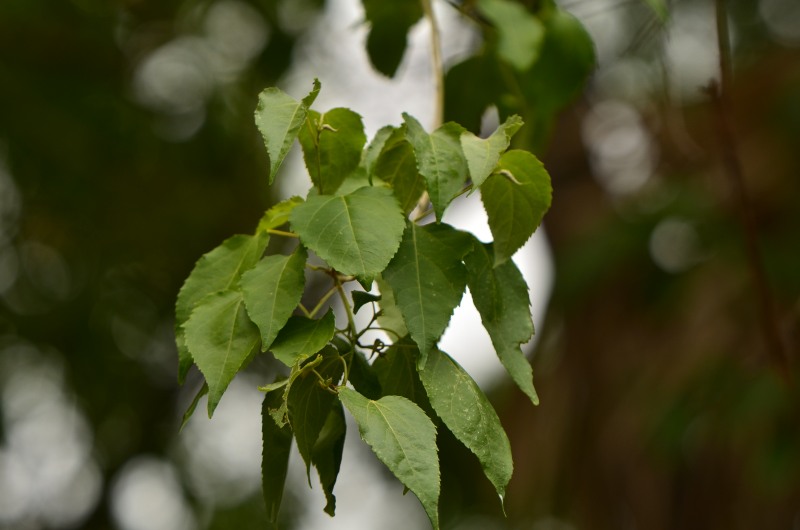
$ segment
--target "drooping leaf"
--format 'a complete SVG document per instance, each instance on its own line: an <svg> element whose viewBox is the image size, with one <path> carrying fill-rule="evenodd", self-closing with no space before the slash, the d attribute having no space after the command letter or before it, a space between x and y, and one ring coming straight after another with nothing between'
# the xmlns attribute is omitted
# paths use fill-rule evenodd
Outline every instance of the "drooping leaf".
<svg viewBox="0 0 800 530"><path fill-rule="evenodd" d="M394 293L391 287L382 276L377 276L376 281L381 294L380 309L378 320L379 325L388 332L392 341L396 341L407 335L408 331L399 308L397 306Z"/></svg>
<svg viewBox="0 0 800 530"><path fill-rule="evenodd" d="M481 187L481 198L488 217L488 221L494 240L495 264L501 264L511 257L530 237L539 225L551 203L552 191L549 175L540 161L530 152L519 150L511 150L502 155L496 172L487 178Z"/></svg>
<svg viewBox="0 0 800 530"><path fill-rule="evenodd" d="M248 272L243 275L240 283L243 291L248 314L261 332L262 352L268 349L299 303L303 293L305 282L304 267L307 256L305 249L299 245L290 256L280 255L267 256Z"/></svg>
<svg viewBox="0 0 800 530"><path fill-rule="evenodd" d="M359 350L354 350L353 357L350 367L349 380L357 391L369 399L378 399L382 396L381 385L373 367L368 361L363 352Z"/></svg>
<svg viewBox="0 0 800 530"><path fill-rule="evenodd" d="M467 268L469 287L474 303L480 314L482 322L490 336L493 345L501 362L519 387L531 400L535 406L539 401L533 385L531 365L523 354L520 345L530 340L534 332L530 309L528 287L522 275L512 260L508 260L498 266L494 265L496 259L493 254L491 245L484 245L476 241L473 251L465 256L464 261Z"/></svg>
<svg viewBox="0 0 800 530"><path fill-rule="evenodd" d="M513 472L513 463L510 443L493 407L470 375L447 354L434 348L430 353L426 367L418 373L432 405L436 413L455 436L460 441L477 456L487 477L491 481L502 501L505 495L505 490Z"/></svg>
<svg viewBox="0 0 800 530"><path fill-rule="evenodd" d="M364 278L371 278L381 272L394 255L401 239L404 225L403 213L389 189L364 186L345 196L318 195L309 197L305 203L295 208L290 219L291 227L299 236L303 244L313 251L339 272Z"/></svg>
<svg viewBox="0 0 800 530"><path fill-rule="evenodd" d="M183 326L190 316L195 305L209 294L230 289L235 286L244 272L256 264L266 248L269 238L268 234L261 233L254 235L236 235L229 238L213 250L205 254L198 260L189 276L185 281L177 297L175 332L179 355L179 383L183 384L186 375L192 363L192 356L185 342Z"/></svg>
<svg viewBox="0 0 800 530"><path fill-rule="evenodd" d="M276 358L286 365L291 367L298 362L302 362L322 349L331 339L335 332L335 318L333 313L330 309L322 318L315 320L300 316L291 316L285 325L279 332L269 349Z"/></svg>
<svg viewBox="0 0 800 530"><path fill-rule="evenodd" d="M414 341L407 337L396 342L384 353L373 362L373 369L379 380L383 395L395 395L404 397L410 400L427 412L433 412L429 400L416 369L419 351Z"/></svg>
<svg viewBox="0 0 800 530"><path fill-rule="evenodd" d="M293 435L288 425L279 428L269 414L270 410L280 406L282 396L280 392L274 391L265 394L262 406L262 440L263 444L262 457L262 489L269 523L277 529L278 515L283 495Z"/></svg>
<svg viewBox="0 0 800 530"><path fill-rule="evenodd" d="M336 397L328 387L323 387L319 377L328 380L328 386L337 384L343 372L343 365L337 351L332 347L328 347L321 353L323 360L312 370L303 370L293 382L288 391L287 400L289 421L296 440L298 449L306 464L307 474L310 470L312 451L324 426ZM310 484L310 474L308 478Z"/></svg>
<svg viewBox="0 0 800 530"><path fill-rule="evenodd" d="M291 211L298 205L305 201L301 197L295 196L276 204L267 210L259 223L258 228L258 232L265 232L268 230L277 228L288 222Z"/></svg>
<svg viewBox="0 0 800 530"><path fill-rule="evenodd" d="M416 495L422 504L435 530L439 529L438 508L438 501L440 490L439 464L436 442L436 427L419 407L407 399L399 396L386 396L374 402L347 387L339 388L339 398L354 418L358 426L361 437L372 449L375 454L404 485Z"/></svg>
<svg viewBox="0 0 800 530"><path fill-rule="evenodd" d="M274 87L267 88L260 94L255 116L256 124L263 138L270 159L269 184L273 182L276 173L305 121L308 109L315 99L320 89L320 82L315 79L313 89L300 103L279 89Z"/></svg>
<svg viewBox="0 0 800 530"><path fill-rule="evenodd" d="M283 381L262 387L258 388L263 391L272 391L283 387L282 398L279 402L278 407L269 409L269 414L280 428L289 423L288 412L288 397L294 382L302 375L314 369L323 362L324 358L322 354L317 354L314 359L308 360L302 364L299 362L294 365L291 370L289 376L285 382Z"/></svg>
<svg viewBox="0 0 800 530"><path fill-rule="evenodd" d="M482 13L492 24L497 32L497 54L517 70L522 71L527 70L536 61L544 38L545 30L541 21L525 8L522 4L508 0L478 0L478 6Z"/></svg>
<svg viewBox="0 0 800 530"><path fill-rule="evenodd" d="M312 181L321 194L332 194L342 183L346 177L358 167L366 140L361 116L347 108L336 108L322 114L309 110L304 126L300 130L299 137L308 171Z"/></svg>
<svg viewBox="0 0 800 530"><path fill-rule="evenodd" d="M460 259L470 250L471 241L468 235L445 224L433 224L421 227L409 222L399 250L382 275L394 293L395 300L410 334L420 349L419 365L424 366L428 351L435 345L447 326L454 309L460 302L466 286L466 271Z"/></svg>
<svg viewBox="0 0 800 530"><path fill-rule="evenodd" d="M413 210L425 188L425 181L417 168L417 163L413 147L406 139L405 126L394 130L390 137L386 140L382 149L374 164L373 175L391 186L404 212L409 212Z"/></svg>
<svg viewBox="0 0 800 530"><path fill-rule="evenodd" d="M380 301L381 297L377 295L362 291L352 291L351 295L353 300L353 314L357 314L361 307L368 303Z"/></svg>
<svg viewBox="0 0 800 530"><path fill-rule="evenodd" d="M186 343L199 369L204 376L209 387L208 410L210 418L227 386L257 347L259 340L258 328L250 321L245 310L243 297L240 291L230 290L209 295L196 305L190 317L184 326Z"/></svg>
<svg viewBox="0 0 800 530"><path fill-rule="evenodd" d="M333 491L341 465L346 429L343 407L339 401L335 400L312 452L312 463L316 467L327 502L324 511L331 516L335 515L336 500Z"/></svg>
<svg viewBox="0 0 800 530"><path fill-rule="evenodd" d="M389 77L393 77L402 59L406 48L408 31L423 15L421 4L418 0L363 0L366 18L371 26L366 45L370 60L375 69Z"/></svg>
<svg viewBox="0 0 800 530"><path fill-rule="evenodd" d="M502 124L486 139L482 139L467 131L463 133L460 139L462 148L468 163L469 170L474 189L478 188L495 169L503 153L508 149L511 139L524 123L518 115L512 115Z"/></svg>
<svg viewBox="0 0 800 530"><path fill-rule="evenodd" d="M444 211L451 201L462 189L465 184L468 173L468 166L460 142L460 137L465 128L455 123L447 122L432 133L428 134L414 117L404 113L403 116L406 126L408 140L413 147L419 173L424 177L427 189L436 214L437 220L441 220Z"/></svg>
<svg viewBox="0 0 800 530"><path fill-rule="evenodd" d="M208 393L209 388L207 383L204 383L196 394L183 416L181 424L179 430L182 430L186 425L193 414L201 398Z"/></svg>

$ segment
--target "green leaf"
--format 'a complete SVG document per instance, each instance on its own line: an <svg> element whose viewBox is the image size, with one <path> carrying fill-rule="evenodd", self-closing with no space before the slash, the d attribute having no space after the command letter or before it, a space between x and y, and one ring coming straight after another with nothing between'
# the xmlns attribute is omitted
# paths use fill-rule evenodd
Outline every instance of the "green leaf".
<svg viewBox="0 0 800 530"><path fill-rule="evenodd" d="M370 399L377 399L381 397L382 393L380 383L372 365L368 361L363 352L359 350L354 350L353 357L350 367L349 380L357 391Z"/></svg>
<svg viewBox="0 0 800 530"><path fill-rule="evenodd" d="M644 0L645 2L652 10L656 15L661 23L666 23L669 18L669 14L667 5L665 0Z"/></svg>
<svg viewBox="0 0 800 530"><path fill-rule="evenodd" d="M333 491L341 465L344 444L346 432L346 427L343 408L340 402L336 400L331 409L322 430L312 451L312 463L317 469L321 484L327 501L324 511L331 516L335 515L336 500Z"/></svg>
<svg viewBox="0 0 800 530"><path fill-rule="evenodd" d="M305 121L308 109L315 99L320 89L320 82L315 79L313 89L300 103L279 89L274 87L268 88L261 92L255 114L256 124L263 138L270 160L269 183L271 184L282 162L292 145Z"/></svg>
<svg viewBox="0 0 800 530"><path fill-rule="evenodd" d="M527 70L537 59L544 37L545 32L542 22L531 13L521 4L507 0L478 0L478 5L483 14L492 24L498 33L497 51L498 55L519 71Z"/></svg>
<svg viewBox="0 0 800 530"><path fill-rule="evenodd" d="M434 410L453 434L460 441L477 456L487 477L491 481L502 501L505 495L505 490L513 472L513 462L510 444L502 425L493 407L470 375L447 354L434 348L431 352L424 370L418 372Z"/></svg>
<svg viewBox="0 0 800 530"><path fill-rule="evenodd" d="M257 231L264 232L271 229L275 229L285 224L289 221L289 215L293 209L304 201L301 197L295 196L278 203L267 210L259 223Z"/></svg>
<svg viewBox="0 0 800 530"><path fill-rule="evenodd" d="M408 212L412 211L416 205L421 195L425 190L425 180L417 169L417 163L413 147L406 139L405 127L395 129L386 141L374 165L373 172L374 176L389 184L393 189L403 211Z"/></svg>
<svg viewBox="0 0 800 530"><path fill-rule="evenodd" d="M393 77L404 55L407 43L407 34L410 28L422 17L423 13L419 0L363 0L366 18L371 26L366 45L370 60L375 69L389 77Z"/></svg>
<svg viewBox="0 0 800 530"><path fill-rule="evenodd" d="M427 412L433 411L417 371L416 366L419 355L419 351L414 341L407 337L396 342L383 354L376 359L373 364L373 369L377 376L383 395L395 395L404 397L410 400Z"/></svg>
<svg viewBox="0 0 800 530"><path fill-rule="evenodd" d="M348 388L342 386L339 390L339 398L357 422L362 439L370 446L375 454L404 485L416 495L422 504L435 530L439 530L438 503L440 488L439 464L436 442L436 427L419 407L407 399L399 396L386 396L376 401L371 400Z"/></svg>
<svg viewBox="0 0 800 530"><path fill-rule="evenodd" d="M337 351L331 346L322 351L323 360L312 370L302 370L289 389L286 397L289 421L295 436L298 449L306 464L307 473L310 473L311 459L312 452L327 419L333 404L336 400L336 395L330 391L330 387L338 382L343 372L343 363ZM327 386L323 388L320 376L329 381ZM310 474L308 476L310 486Z"/></svg>
<svg viewBox="0 0 800 530"><path fill-rule="evenodd" d="M196 394L183 416L181 424L179 430L180 432L184 428L193 414L201 398L208 393L209 388L207 383L204 383Z"/></svg>
<svg viewBox="0 0 800 530"><path fill-rule="evenodd" d="M497 171L486 180L481 187L481 196L488 218L488 222L494 239L495 265L501 264L511 257L530 237L539 225L551 203L552 189L549 175L540 161L530 152L519 150L511 150L504 154L500 159Z"/></svg>
<svg viewBox="0 0 800 530"><path fill-rule="evenodd" d="M208 412L210 418L222 395L237 372L243 368L246 361L254 351L259 341L258 330L248 317L244 305L243 294L238 291L224 291L207 296L195 308L184 327L186 342L197 366L203 374L209 387Z"/></svg>
<svg viewBox="0 0 800 530"><path fill-rule="evenodd" d="M290 220L293 231L298 234L303 244L341 273L369 279L380 273L395 254L402 236L404 221L403 213L389 189L364 186L345 196L318 195L309 197L305 203L295 208Z"/></svg>
<svg viewBox="0 0 800 530"><path fill-rule="evenodd" d="M262 460L262 488L267 514L267 518L273 527L277 528L278 516L283 495L289 460L291 444L293 435L288 425L279 428L269 415L271 409L279 406L282 399L281 392L269 392L265 394L262 406L262 439L263 443Z"/></svg>
<svg viewBox="0 0 800 530"><path fill-rule="evenodd" d="M392 341L396 341L407 335L408 331L399 308L396 304L394 293L391 287L382 276L378 276L376 280L381 295L380 308L380 312L378 318L378 322L381 327L389 332Z"/></svg>
<svg viewBox="0 0 800 530"><path fill-rule="evenodd" d="M263 391L271 391L283 388L282 398L277 408L271 408L269 413L277 425L281 427L288 423L288 396L294 383L298 377L314 369L324 361L323 354L319 354L312 360L308 360L302 364L299 362L293 366L287 380L258 388Z"/></svg>
<svg viewBox="0 0 800 530"><path fill-rule="evenodd" d="M409 223L404 234L402 243L396 255L384 272L383 277L392 289L398 306L411 336L418 345L421 353L418 365L424 366L428 352L435 345L447 326L454 309L460 302L466 286L466 271L460 259L470 250L471 241L468 235L445 224L433 224L422 227Z"/></svg>
<svg viewBox="0 0 800 530"><path fill-rule="evenodd" d="M302 362L324 348L334 335L335 331L335 318L333 313L330 309L322 318L314 320L300 316L291 316L285 325L279 332L269 349L276 358L286 365L290 367L298 362Z"/></svg>
<svg viewBox="0 0 800 530"><path fill-rule="evenodd" d="M184 283L177 297L175 332L179 355L179 383L183 384L187 373L192 363L192 356L185 340L183 326L190 316L195 305L209 294L230 289L236 285L242 274L256 264L265 250L269 239L267 234L260 233L256 235L236 235L226 240L216 248L201 257Z"/></svg>
<svg viewBox="0 0 800 530"><path fill-rule="evenodd" d="M356 314L359 310L363 306L368 303L380 301L381 298L380 295L375 295L367 292L361 291L352 291L351 295L353 300L353 313Z"/></svg>
<svg viewBox="0 0 800 530"><path fill-rule="evenodd" d="M397 129L395 126L387 125L378 130L372 140L362 154L362 165L371 179L375 164L387 141Z"/></svg>
<svg viewBox="0 0 800 530"><path fill-rule="evenodd" d="M267 351L276 337L300 302L305 285L304 267L307 256L305 250L301 245L290 256L276 255L265 257L254 267L242 276L241 283L248 314L261 332L262 351Z"/></svg>
<svg viewBox="0 0 800 530"><path fill-rule="evenodd" d="M303 151L305 162L312 181L321 194L332 194L341 185L345 178L359 166L366 139L361 116L347 108L335 108L323 114L313 111L309 111L306 121L299 134L299 138Z"/></svg>
<svg viewBox="0 0 800 530"><path fill-rule="evenodd" d="M430 134L425 131L417 120L404 112L403 116L406 126L408 139L414 149L419 173L424 177L429 195L435 210L437 220L441 220L444 211L451 201L462 189L466 181L468 170L467 162L461 147L460 138L464 128L453 122L446 123Z"/></svg>
<svg viewBox="0 0 800 530"><path fill-rule="evenodd" d="M473 251L463 258L468 272L468 283L473 300L500 360L520 389L530 398L534 405L538 405L539 400L533 385L532 370L530 364L522 352L520 345L529 341L534 333L527 284L512 260L508 260L498 266L493 265L496 260L493 254L491 245L484 245L476 241Z"/></svg>
<svg viewBox="0 0 800 530"><path fill-rule="evenodd" d="M456 122L476 134L480 132L482 117L487 108L498 103L503 95L503 75L500 69L501 65L494 54L481 53L449 68L445 77L445 119Z"/></svg>
<svg viewBox="0 0 800 530"><path fill-rule="evenodd" d="M462 148L468 163L469 170L473 185L473 190L481 186L486 179L495 169L503 153L508 149L511 139L524 123L518 115L512 115L492 133L488 139L482 139L467 131L463 133L460 139Z"/></svg>

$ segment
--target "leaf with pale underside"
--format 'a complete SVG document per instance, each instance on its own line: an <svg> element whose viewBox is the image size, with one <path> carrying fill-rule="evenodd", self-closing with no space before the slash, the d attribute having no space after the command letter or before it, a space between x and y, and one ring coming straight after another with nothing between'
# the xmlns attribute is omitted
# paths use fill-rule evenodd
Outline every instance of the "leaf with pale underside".
<svg viewBox="0 0 800 530"><path fill-rule="evenodd" d="M407 137L414 150L418 171L424 177L432 205L433 204L437 220L441 220L443 214L446 208L456 195L460 193L466 181L468 173L468 166L460 142L460 138L465 129L461 126L453 122L446 123L430 134L426 132L418 121L410 115L404 113L403 117L406 125Z"/></svg>
<svg viewBox="0 0 800 530"><path fill-rule="evenodd" d="M178 380L182 385L192 362L192 356L185 340L183 325L188 320L195 305L201 300L210 294L231 289L236 285L242 274L257 263L267 246L270 237L266 234L260 233L255 235L236 235L229 238L217 247L200 258L184 283L177 297L175 331L179 355L179 367Z"/></svg>
<svg viewBox="0 0 800 530"><path fill-rule="evenodd" d="M460 441L478 457L485 474L494 486L502 501L505 495L505 490L513 472L513 464L510 444L500 421L493 407L470 375L447 354L435 349L430 352L427 365L418 373L434 411L454 435Z"/></svg>
<svg viewBox="0 0 800 530"><path fill-rule="evenodd" d="M259 222L258 231L266 232L268 230L275 229L285 224L289 221L289 216L291 212L295 207L303 202L302 197L294 196L276 204L267 210L262 218Z"/></svg>
<svg viewBox="0 0 800 530"><path fill-rule="evenodd" d="M391 186L404 212L409 212L413 210L425 188L425 178L419 173L413 146L406 140L406 127L401 127L394 130L391 135L385 142L381 151L374 164L373 175L377 178Z"/></svg>
<svg viewBox="0 0 800 530"><path fill-rule="evenodd" d="M250 320L245 309L241 291L232 290L209 295L196 305L190 317L184 326L186 342L197 366L205 378L209 388L208 411L210 418L227 386L258 346L259 339L258 329Z"/></svg>
<svg viewBox="0 0 800 530"><path fill-rule="evenodd" d="M273 528L277 528L278 516L284 490L293 435L288 425L279 428L269 415L269 410L279 406L282 396L280 392L274 391L265 394L262 406L262 491L267 513L267 519Z"/></svg>
<svg viewBox="0 0 800 530"><path fill-rule="evenodd" d="M502 124L486 139L482 139L468 131L464 132L460 139L462 148L468 163L469 170L473 185L473 190L478 188L495 169L502 154L508 149L511 139L524 123L518 115L512 115Z"/></svg>
<svg viewBox="0 0 800 530"><path fill-rule="evenodd" d="M399 245L404 225L404 216L390 189L373 187L362 187L349 194L342 196L318 195L309 197L305 203L295 208L290 219L291 227L299 236L303 244L341 273L362 278L372 278L383 270L394 255Z"/></svg>
<svg viewBox="0 0 800 530"><path fill-rule="evenodd" d="M361 116L347 108L336 108L321 114L314 111L309 111L304 125L299 132L299 140L303 150L304 159L312 181L321 194L333 194L342 183L359 165L366 140Z"/></svg>
<svg viewBox="0 0 800 530"><path fill-rule="evenodd" d="M511 259L498 266L494 265L496 259L493 254L491 245L485 245L476 241L472 252L466 255L464 260L468 273L468 282L473 301L481 316L482 323L488 332L499 359L521 390L537 405L539 400L533 385L533 378L531 365L521 350L521 344L528 342L534 334L534 329L530 309L528 287L522 275Z"/></svg>
<svg viewBox="0 0 800 530"><path fill-rule="evenodd" d="M471 246L471 240L467 233L459 231L446 224L433 224L421 227L409 222L399 249L382 276L391 288L407 328L420 350L419 366L424 366L428 352L438 341L448 324L454 309L460 302L466 286L466 270L461 260Z"/></svg>
<svg viewBox="0 0 800 530"><path fill-rule="evenodd" d="M269 349L278 360L290 367L297 363L301 362L323 349L333 336L335 332L335 318L333 313L330 309L322 318L315 320L300 316L291 316L285 325L279 332Z"/></svg>
<svg viewBox="0 0 800 530"><path fill-rule="evenodd" d="M261 92L255 114L255 121L264 141L270 159L269 178L269 183L272 183L277 172L306 119L308 109L315 99L320 89L320 82L315 79L313 89L303 100L299 102L279 89L274 87L268 88Z"/></svg>
<svg viewBox="0 0 800 530"><path fill-rule="evenodd" d="M530 152L519 150L511 150L502 155L495 172L481 186L481 198L488 217L488 223L494 239L495 265L501 264L510 258L529 239L541 222L544 215L551 205L552 189L549 175L540 161Z"/></svg>
<svg viewBox="0 0 800 530"><path fill-rule="evenodd" d="M305 249L299 245L290 256L280 255L267 256L243 276L240 282L248 314L261 332L262 352L267 350L300 302L305 284L304 268L307 255Z"/></svg>
<svg viewBox="0 0 800 530"><path fill-rule="evenodd" d="M358 424L360 435L378 457L401 482L419 498L435 530L439 530L438 505L440 482L438 455L436 443L436 428L424 412L416 405L407 399L399 396L386 396L376 401L370 400L353 390L345 387L339 389L339 398Z"/></svg>

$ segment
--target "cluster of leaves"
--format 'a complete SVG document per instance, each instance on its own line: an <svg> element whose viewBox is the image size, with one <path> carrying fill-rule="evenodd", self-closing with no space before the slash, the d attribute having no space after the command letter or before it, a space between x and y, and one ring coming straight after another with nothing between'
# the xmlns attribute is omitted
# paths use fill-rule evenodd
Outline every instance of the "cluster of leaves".
<svg viewBox="0 0 800 530"><path fill-rule="evenodd" d="M213 412L233 377L259 352L269 352L289 369L288 376L263 387L264 493L271 520L275 520L282 495L290 445L294 439L308 469L316 466L327 500L326 512L335 513L334 486L340 466L345 431L344 408L353 416L366 443L407 488L417 495L435 528L440 484L436 434L442 424L474 453L502 499L512 471L510 446L496 413L473 379L436 345L468 286L498 355L517 385L536 403L531 367L519 347L533 335L527 285L511 258L537 228L551 201L550 177L533 153L509 148L510 140L523 124L520 118L512 115L485 140L450 121L429 134L413 116L403 115L403 125L383 127L368 145L359 114L343 107L320 113L310 108L321 86L316 80L313 91L300 102L273 87L260 94L255 118L269 154L271 182L295 139L299 140L313 185L306 198L293 197L269 209L252 235L234 235L199 260L179 293L175 311L181 382L193 362L205 378L209 413ZM457 195L479 189L495 242L486 245L472 235L441 222L444 211ZM331 286L314 308L302 305L306 273L326 275ZM299 239L292 253L264 256L271 235ZM338 294L348 321L337 323L327 301ZM354 314L371 306L372 318L364 329L356 329ZM361 344L366 331L382 330L390 340ZM355 281L363 287L348 294L343 285ZM379 294L369 291L377 283Z"/></svg>

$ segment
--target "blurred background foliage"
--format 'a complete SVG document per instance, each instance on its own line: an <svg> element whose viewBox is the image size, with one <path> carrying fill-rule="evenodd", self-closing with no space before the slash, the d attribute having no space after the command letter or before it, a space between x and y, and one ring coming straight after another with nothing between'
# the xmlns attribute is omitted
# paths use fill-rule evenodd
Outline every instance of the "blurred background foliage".
<svg viewBox="0 0 800 530"><path fill-rule="evenodd" d="M800 310L800 9L794 0L730 0L736 71L731 112L762 256L789 369L779 370L769 361L734 192L725 176L712 108L701 89L716 73L713 8L709 2L671 1L666 16L642 2L564 0L560 5L583 21L596 43L598 66L582 96L557 115L567 99L536 104L551 75L569 79L571 65L552 60L520 73L522 91L509 100L489 70L503 68L486 49L449 61L447 114L477 128L486 105L523 113L531 128L523 142L540 152L554 180L554 205L545 222L556 270L551 300L532 360L542 405L535 409L506 381L490 390L511 440L516 464L503 519L493 492L472 457L444 432L442 517L446 528L617 529L800 528L800 398L796 384ZM307 58L298 46L321 28L316 20L343 2L316 0L4 0L0 5L0 430L0 528L175 529L264 527L259 490L259 396L234 385L225 399L248 411L246 422L217 418L213 437L206 422L178 431L181 415L200 383L196 373L185 389L177 386L172 317L176 292L197 258L231 234L250 231L274 198L263 177L268 160L251 118L257 94ZM303 480L291 483L284 508L285 528L306 528ZM261 383L269 362L257 361L245 387ZM393 55L380 63L385 71L397 65ZM351 30L367 36L363 23Z"/></svg>

